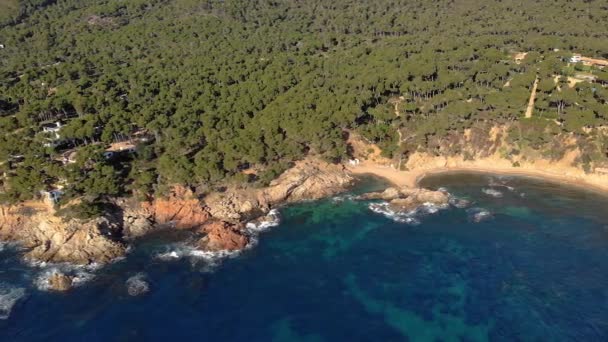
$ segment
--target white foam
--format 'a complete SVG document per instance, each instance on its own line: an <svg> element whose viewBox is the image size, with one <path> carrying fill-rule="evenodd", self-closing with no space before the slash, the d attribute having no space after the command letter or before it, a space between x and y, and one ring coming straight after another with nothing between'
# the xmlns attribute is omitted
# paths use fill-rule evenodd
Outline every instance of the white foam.
<svg viewBox="0 0 608 342"><path fill-rule="evenodd" d="M396 222L403 223L411 225L417 225L421 223L415 216L417 211L401 212L392 210L388 202L380 202L378 203L370 203L368 206L370 210L374 212L382 215Z"/></svg>
<svg viewBox="0 0 608 342"><path fill-rule="evenodd" d="M490 188L483 188L482 191L485 194L496 198L500 198L503 197L503 193L497 190Z"/></svg>
<svg viewBox="0 0 608 342"><path fill-rule="evenodd" d="M26 292L24 288L11 287L5 284L0 284L0 319L4 320L8 319L13 309L17 302L26 296Z"/></svg>
<svg viewBox="0 0 608 342"><path fill-rule="evenodd" d="M482 208L471 208L467 210L469 217L469 219L473 222L478 223L491 218L493 217L492 213L486 209Z"/></svg>
<svg viewBox="0 0 608 342"><path fill-rule="evenodd" d="M339 195L341 196L336 196L331 199L333 203L340 203L346 201L351 201L356 197L352 195Z"/></svg>
<svg viewBox="0 0 608 342"><path fill-rule="evenodd" d="M172 261L184 259L189 259L194 265L200 262L204 262L204 266L203 270L208 272L212 271L215 267L219 266L222 260L238 256L242 252L238 250L234 251L223 250L217 251L206 251L197 249L184 243L170 245L167 251L156 254L155 258L164 261ZM252 244L251 242L246 248L251 248Z"/></svg>
<svg viewBox="0 0 608 342"><path fill-rule="evenodd" d="M280 215L277 209L271 209L267 215L263 217L253 221L247 223L246 228L249 233L257 234L258 233L266 230L272 227L280 225Z"/></svg>
<svg viewBox="0 0 608 342"><path fill-rule="evenodd" d="M146 275L143 273L137 273L137 274L127 279L125 283L126 287L127 287L127 291L130 296L138 296L149 292L149 285L146 279Z"/></svg>
<svg viewBox="0 0 608 342"><path fill-rule="evenodd" d="M37 266L43 268L42 270L34 280L34 284L40 291L49 291L51 288L49 279L56 274L65 274L72 277L72 286L77 287L86 283L95 278L95 274L91 273L102 266L95 264L84 266L80 266L68 264L51 264L41 263Z"/></svg>

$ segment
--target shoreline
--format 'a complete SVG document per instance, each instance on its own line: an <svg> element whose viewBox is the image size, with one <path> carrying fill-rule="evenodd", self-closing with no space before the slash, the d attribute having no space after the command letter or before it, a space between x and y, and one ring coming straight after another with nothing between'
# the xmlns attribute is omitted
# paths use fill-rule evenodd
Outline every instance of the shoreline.
<svg viewBox="0 0 608 342"><path fill-rule="evenodd" d="M419 188L421 182L424 178L443 174L466 173L505 175L532 178L550 182L558 184L562 184L597 193L604 195L608 195L608 175L591 174L585 177L570 175L566 173L558 174L553 171L549 171L526 167L522 168L518 167L497 167L473 165L441 166L415 169L407 171L400 171L390 167L366 161L357 166L347 168L353 175L359 175L370 174L385 179L395 186L402 187Z"/></svg>

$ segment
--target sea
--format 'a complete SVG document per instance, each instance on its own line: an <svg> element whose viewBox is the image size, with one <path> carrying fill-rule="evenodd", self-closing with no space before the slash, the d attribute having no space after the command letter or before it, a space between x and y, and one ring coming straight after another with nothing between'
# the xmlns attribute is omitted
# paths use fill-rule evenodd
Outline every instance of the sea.
<svg viewBox="0 0 608 342"><path fill-rule="evenodd" d="M109 265L78 268L68 265L31 264L23 261L19 245L0 245L0 341L401 341L608 341L608 198L605 194L531 178L461 173L434 176L421 181L423 186L449 192L451 204L444 206L422 205L416 212L397 213L381 201L356 201L355 194L386 188L386 182L366 176L352 192L318 201L306 202L279 208L267 223L248 226L253 243L241 253L204 253L189 247L188 238L170 231L159 232L134 243L126 257ZM58 270L78 276L75 288L67 292L50 292L47 277Z"/></svg>

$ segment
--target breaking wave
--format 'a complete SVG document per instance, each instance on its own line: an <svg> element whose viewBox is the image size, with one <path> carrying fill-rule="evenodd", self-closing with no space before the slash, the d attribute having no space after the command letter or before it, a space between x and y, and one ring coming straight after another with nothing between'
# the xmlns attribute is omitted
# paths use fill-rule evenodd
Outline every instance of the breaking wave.
<svg viewBox="0 0 608 342"><path fill-rule="evenodd" d="M267 215L255 220L251 221L246 224L246 228L249 233L257 234L258 233L266 230L272 227L280 225L280 215L278 209L271 209Z"/></svg>
<svg viewBox="0 0 608 342"><path fill-rule="evenodd" d="M9 318L12 311L15 305L22 299L26 296L26 292L24 288L19 288L11 287L8 285L0 283L0 319L5 320Z"/></svg>
<svg viewBox="0 0 608 342"><path fill-rule="evenodd" d="M95 274L93 272L99 269L100 265L96 264L81 266L69 264L49 264L42 262L38 263L33 264L43 269L34 280L34 284L36 288L42 291L47 291L51 289L49 280L53 275L61 273L72 277L72 287L78 287L90 281L95 278Z"/></svg>
<svg viewBox="0 0 608 342"><path fill-rule="evenodd" d="M469 217L469 220L473 222L478 223L489 219L493 217L493 215L489 210L482 208L474 207L476 208L471 208L466 211Z"/></svg>
<svg viewBox="0 0 608 342"><path fill-rule="evenodd" d="M336 196L330 199L334 203L341 203L345 201L350 201L354 199L356 197L353 195L348 194L344 195Z"/></svg>
<svg viewBox="0 0 608 342"><path fill-rule="evenodd" d="M380 202L378 203L370 203L368 206L370 210L378 214L380 214L396 222L409 224L410 225L417 225L421 223L415 216L415 211L405 212L401 212L393 210L388 202Z"/></svg>
<svg viewBox="0 0 608 342"><path fill-rule="evenodd" d="M196 248L185 243L178 243L167 246L167 249L163 252L157 253L153 258L163 261L174 261L186 259L190 261L193 266L201 264L203 265L202 271L209 272L213 271L216 267L220 265L223 259L237 257L242 251L230 251L226 250L216 251L205 251L197 249Z"/></svg>
<svg viewBox="0 0 608 342"><path fill-rule="evenodd" d="M422 204L415 209L410 211L401 211L392 209L389 202L377 202L368 204L368 208L375 213L380 214L396 222L403 223L410 225L418 225L421 223L420 219L424 216L436 213L441 210L449 208L449 204L443 205L438 205L428 202Z"/></svg>

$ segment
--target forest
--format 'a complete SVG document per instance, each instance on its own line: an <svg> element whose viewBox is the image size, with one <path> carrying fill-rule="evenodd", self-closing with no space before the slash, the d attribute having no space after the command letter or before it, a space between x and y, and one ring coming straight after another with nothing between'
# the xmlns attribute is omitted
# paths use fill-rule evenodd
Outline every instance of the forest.
<svg viewBox="0 0 608 342"><path fill-rule="evenodd" d="M132 194L145 198L164 191L172 184L182 184L204 192L230 183L264 186L295 161L313 153L335 163L348 158L345 132L356 132L380 146L387 157L395 158L415 150L429 148L429 140L480 124L497 125L517 122L528 134L513 137L539 149L548 148L546 132L592 135L597 143L588 158L606 159L608 140L602 133L608 117L608 67L580 62L577 54L600 60L608 59L608 3L602 0L305 0L1 0L0 9L0 202L17 202L39 196L41 190L62 189L64 200L84 195L92 199ZM536 95L532 117L525 117L531 91ZM402 135L408 136L407 144L400 144Z"/></svg>

